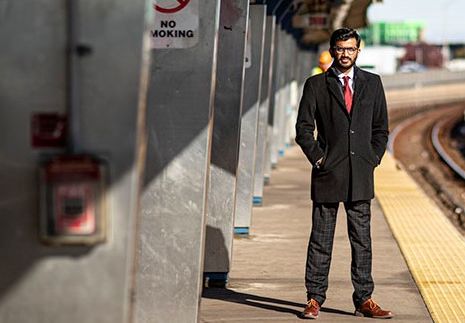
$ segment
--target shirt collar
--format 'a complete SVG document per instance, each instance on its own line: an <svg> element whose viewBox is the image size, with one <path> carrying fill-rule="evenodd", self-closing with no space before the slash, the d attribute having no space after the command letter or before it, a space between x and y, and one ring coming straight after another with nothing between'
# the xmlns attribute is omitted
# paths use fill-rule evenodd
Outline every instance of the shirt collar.
<svg viewBox="0 0 465 323"><path fill-rule="evenodd" d="M345 75L347 75L352 81L354 78L354 67L351 68L347 74L345 74L337 69L338 68L334 67L334 71L338 78L342 80Z"/></svg>

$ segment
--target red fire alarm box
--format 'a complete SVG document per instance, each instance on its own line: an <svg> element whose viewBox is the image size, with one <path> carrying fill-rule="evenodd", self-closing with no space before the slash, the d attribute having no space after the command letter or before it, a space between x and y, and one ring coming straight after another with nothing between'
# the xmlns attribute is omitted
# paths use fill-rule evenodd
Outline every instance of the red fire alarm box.
<svg viewBox="0 0 465 323"><path fill-rule="evenodd" d="M77 244L92 245L106 241L107 214L105 198L105 185L106 171L103 163L91 156L81 155L56 156L40 168L40 203L41 207L40 218L40 236L42 241L51 244Z"/></svg>

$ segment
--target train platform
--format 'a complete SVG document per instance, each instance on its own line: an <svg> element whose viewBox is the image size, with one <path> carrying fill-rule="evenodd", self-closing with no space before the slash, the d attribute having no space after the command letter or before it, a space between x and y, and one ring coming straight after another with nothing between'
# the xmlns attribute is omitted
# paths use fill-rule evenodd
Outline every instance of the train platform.
<svg viewBox="0 0 465 323"><path fill-rule="evenodd" d="M309 197L310 167L299 147L293 146L286 153L272 174L272 182L265 188L263 206L254 208L250 237L244 238L235 238L233 252L233 261L227 289L209 288L204 290L201 302L200 322L300 322L299 314L305 306L306 296L304 284L304 271L311 221L311 202ZM374 299L384 307L394 312L396 322L433 322L432 317L411 273L421 278L415 270L408 267L404 256L407 251L399 249L399 244L395 239L390 226L400 226L401 219L386 219L386 204L390 215L404 207L400 205L394 205L389 194L400 193L399 187L409 181L405 179L392 189L392 181L400 181L393 172L402 173L407 177L406 173L398 169L390 156L386 156L381 166L376 170L377 182L384 194L376 193L382 197L374 200L372 206L373 271L375 285ZM365 319L353 316L354 309L351 301L352 287L350 279L350 247L348 239L345 213L341 204L337 223L327 299L323 306L318 320L322 322L360 322ZM415 228L397 229L396 237L404 240L404 247L415 242ZM405 188L410 191L420 190L410 183ZM413 205L407 212L413 213L412 209L419 206ZM382 186L380 181L386 181L386 185ZM442 297L438 302L448 301ZM451 318L450 322L460 322ZM413 230L410 234L404 230Z"/></svg>

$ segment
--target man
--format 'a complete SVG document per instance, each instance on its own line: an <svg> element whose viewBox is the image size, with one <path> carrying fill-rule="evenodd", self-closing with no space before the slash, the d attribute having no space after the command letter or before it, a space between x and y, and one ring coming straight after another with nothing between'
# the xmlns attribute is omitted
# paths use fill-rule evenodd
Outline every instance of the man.
<svg viewBox="0 0 465 323"><path fill-rule="evenodd" d="M371 298L374 287L372 276L372 256L370 226L370 203L374 195L373 172L384 154L388 137L388 122L385 95L379 76L359 69L355 64L360 48L360 36L354 29L342 28L333 32L330 41L330 52L333 58L333 64L326 72L307 79L300 104L296 126L296 140L313 166L311 184L311 197L313 202L312 221L312 229L308 249L305 278L308 304L302 314L304 318L317 319L321 305L325 301L336 219L339 203L343 202L347 215L348 231L352 254L351 277L354 288L353 301L355 308L355 315L378 318L393 318L392 312L381 309ZM318 132L316 140L313 133L317 127Z"/></svg>

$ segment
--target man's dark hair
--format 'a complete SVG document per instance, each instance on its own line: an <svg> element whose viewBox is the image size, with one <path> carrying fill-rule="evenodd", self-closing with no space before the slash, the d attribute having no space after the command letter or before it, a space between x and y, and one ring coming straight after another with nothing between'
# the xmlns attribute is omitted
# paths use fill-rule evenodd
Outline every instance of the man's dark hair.
<svg viewBox="0 0 465 323"><path fill-rule="evenodd" d="M357 47L360 47L361 38L357 31L355 29L349 28L342 28L335 30L332 34L330 40L330 47L332 48L335 46L337 41L345 41L352 38L355 38L357 43Z"/></svg>

